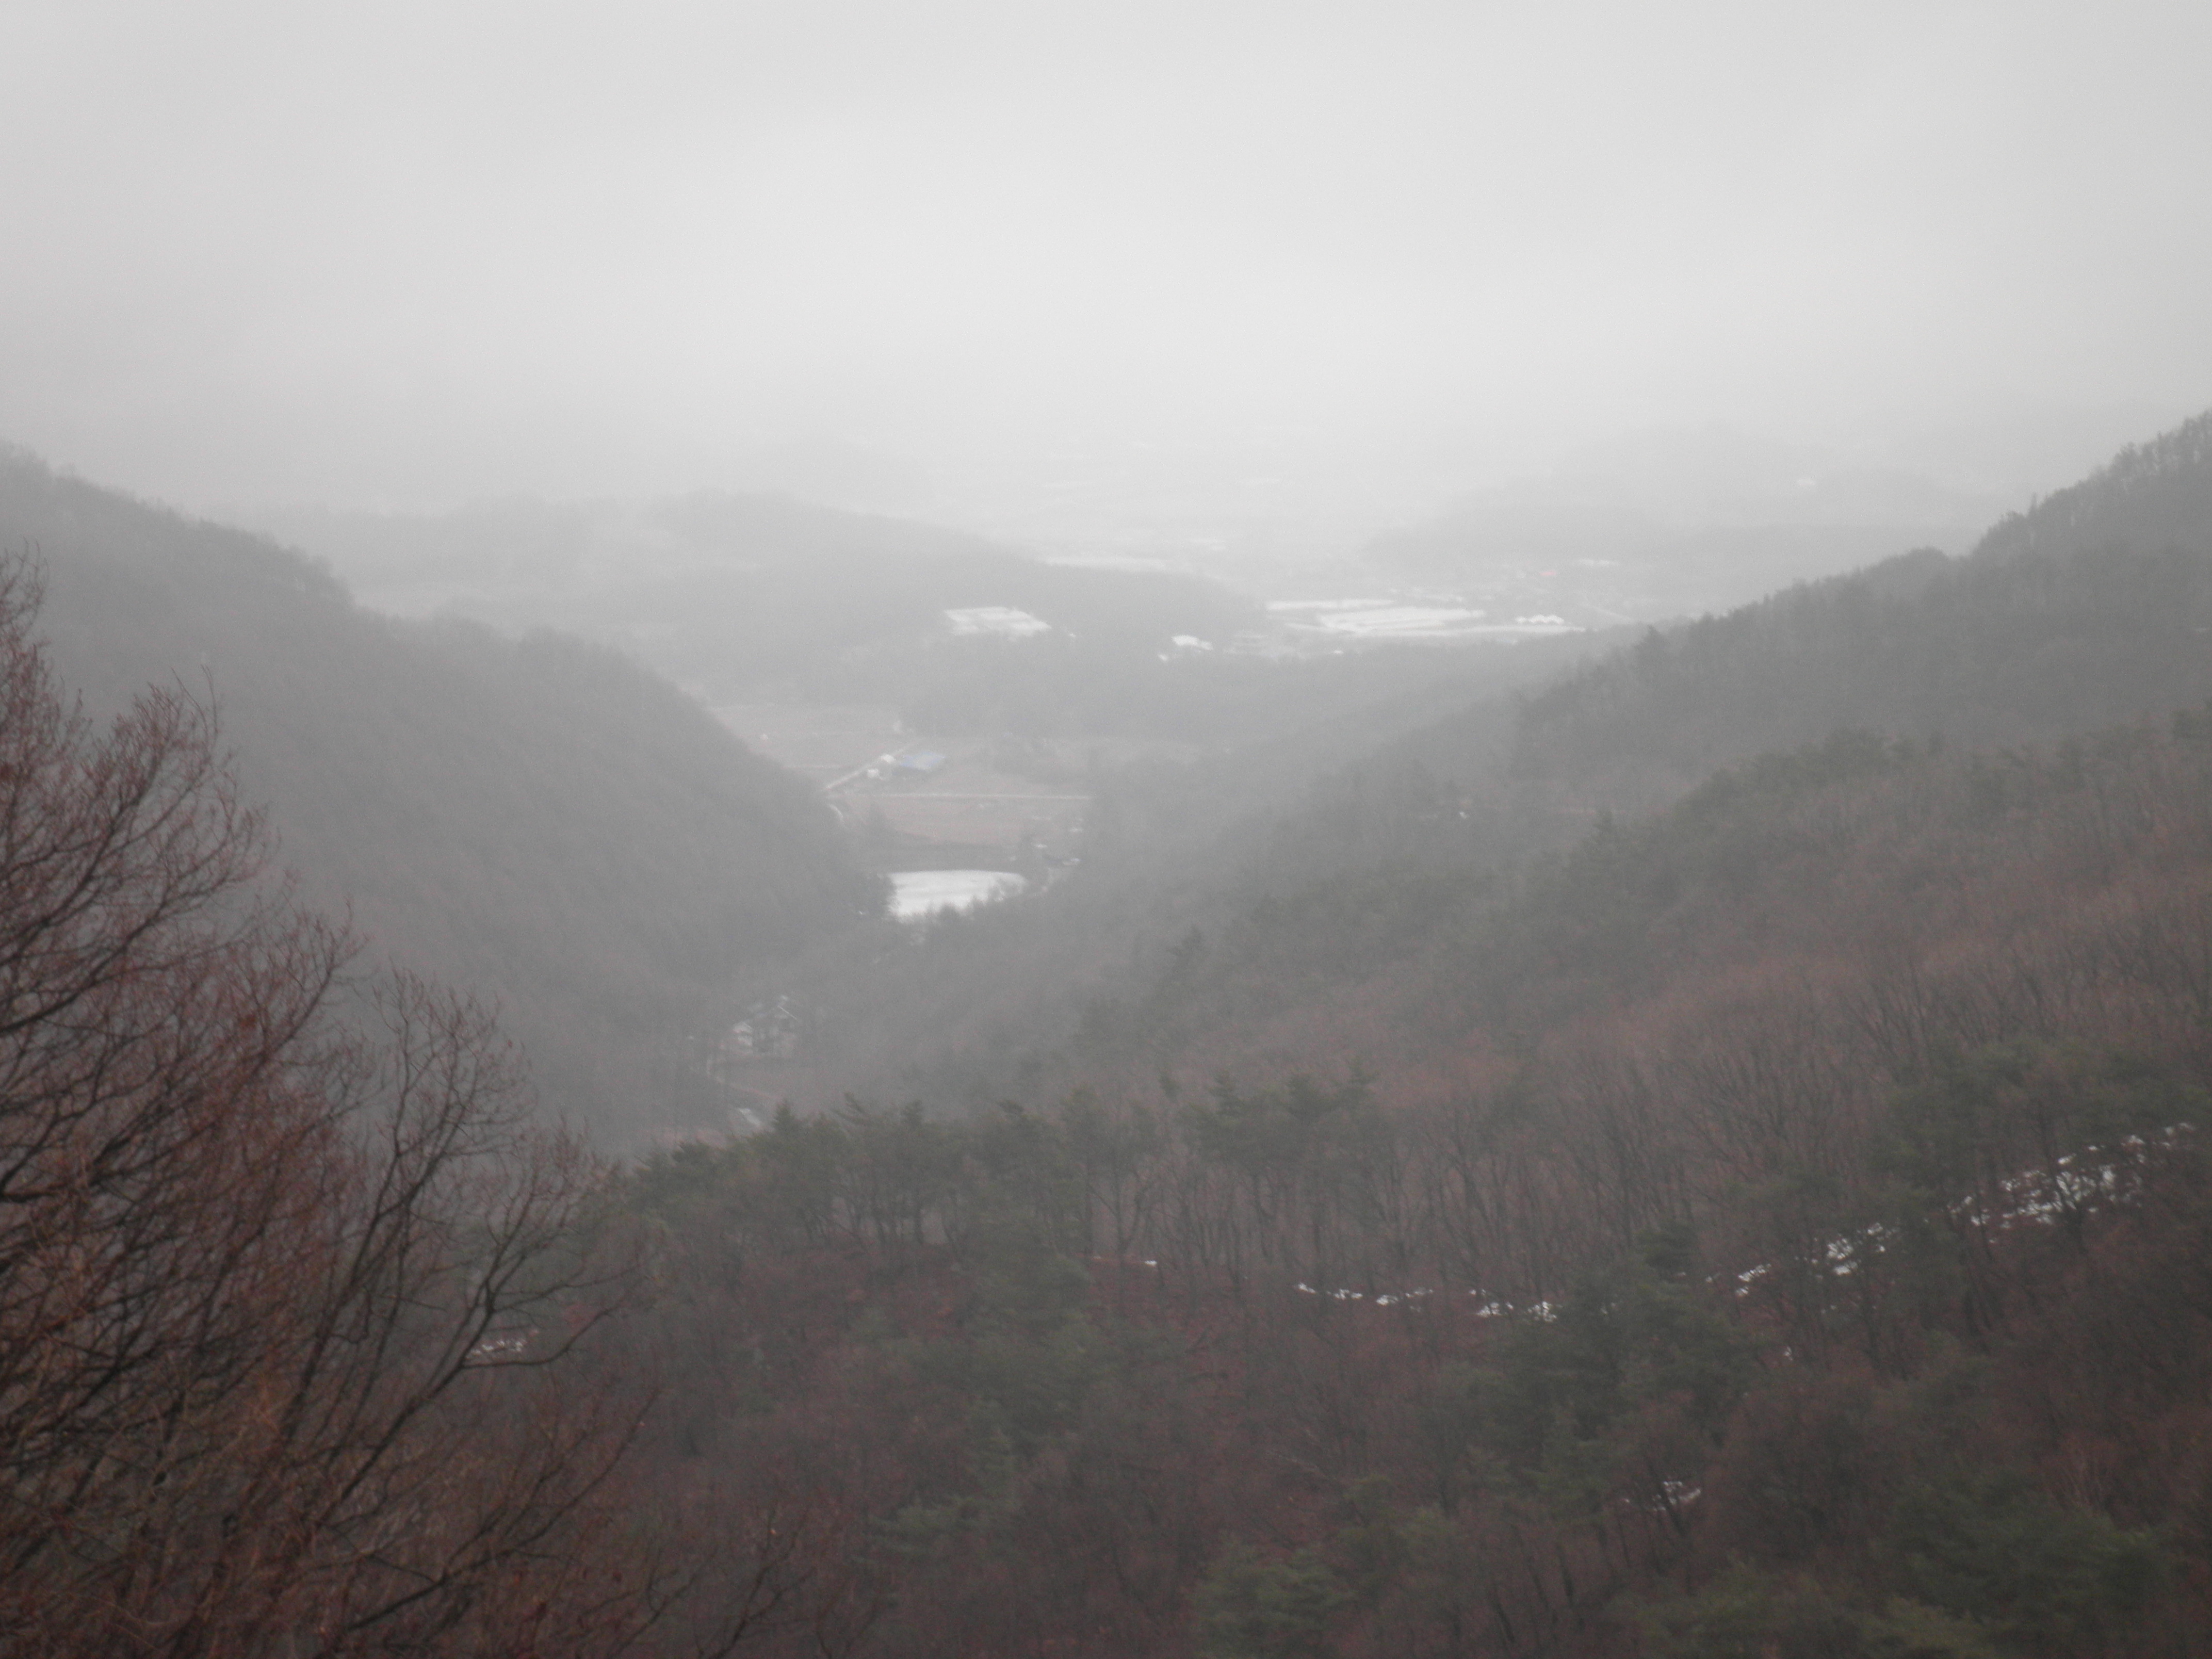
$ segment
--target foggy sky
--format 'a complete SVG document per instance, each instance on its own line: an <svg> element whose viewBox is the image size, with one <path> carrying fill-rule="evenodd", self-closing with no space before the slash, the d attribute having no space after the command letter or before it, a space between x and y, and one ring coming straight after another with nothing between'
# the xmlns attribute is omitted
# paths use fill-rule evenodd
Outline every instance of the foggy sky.
<svg viewBox="0 0 2212 1659"><path fill-rule="evenodd" d="M992 458L1042 476L1071 455L1116 446L1423 451L1474 474L1625 425L1712 420L1853 440L2080 408L2186 411L2212 402L2211 5L2188 3L1351 3L1261 0L812 0L685 4L0 0L0 434L97 477L187 503L291 499L421 504L511 490L572 495L716 485L759 445L831 436L943 468Z"/></svg>

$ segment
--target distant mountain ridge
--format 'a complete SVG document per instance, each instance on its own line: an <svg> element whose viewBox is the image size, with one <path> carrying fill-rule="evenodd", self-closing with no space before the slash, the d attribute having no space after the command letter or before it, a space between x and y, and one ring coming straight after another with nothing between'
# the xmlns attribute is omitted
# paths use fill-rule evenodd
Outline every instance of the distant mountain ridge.
<svg viewBox="0 0 2212 1659"><path fill-rule="evenodd" d="M937 659L972 648L949 638L948 609L1007 605L1033 613L1054 630L1044 646L1100 672L1151 657L1177 633L1217 640L1257 618L1258 607L1194 576L1060 567L977 536L934 525L819 506L782 495L706 491L648 502L485 501L444 514L386 514L316 510L264 514L267 526L328 559L381 609L471 617L508 630L548 625L626 647L670 677L732 701L760 697L898 700L945 671Z"/></svg>
<svg viewBox="0 0 2212 1659"><path fill-rule="evenodd" d="M41 623L61 673L96 715L120 708L143 683L173 679L216 701L248 797L269 802L283 859L318 905L349 913L372 950L500 1002L511 1033L526 1042L548 1103L621 1139L712 1107L682 1059L684 1040L710 1026L744 976L880 904L877 884L854 864L828 811L807 783L746 750L694 702L608 649L544 634L509 641L471 623L398 622L359 609L328 570L259 536L188 518L63 475L18 453L0 458L0 544L32 553L44 570L48 598Z"/></svg>
<svg viewBox="0 0 2212 1659"><path fill-rule="evenodd" d="M1379 564L1451 586L1492 609L1548 610L1583 623L1654 623L1735 608L1788 583L1838 574L1919 543L1960 551L1969 545L2001 502L1899 468L1851 465L1841 458L1717 428L1645 431L1575 453L1551 472L1502 482L1464 495L1429 520L1376 536L1366 550Z"/></svg>

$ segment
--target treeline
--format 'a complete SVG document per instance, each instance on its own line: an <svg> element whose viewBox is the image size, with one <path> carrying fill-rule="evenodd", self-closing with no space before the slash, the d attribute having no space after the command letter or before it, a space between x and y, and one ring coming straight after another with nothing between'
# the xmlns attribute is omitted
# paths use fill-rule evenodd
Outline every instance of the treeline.
<svg viewBox="0 0 2212 1659"><path fill-rule="evenodd" d="M2011 514L1991 529L1977 549L1977 556L2000 559L2039 550L2068 551L2084 545L2129 544L2141 546L2202 545L2207 523L2212 523L2212 414L2208 412L2142 444L2130 446L2092 477L2042 499L2028 513Z"/></svg>
<svg viewBox="0 0 2212 1659"><path fill-rule="evenodd" d="M1854 736L1732 771L1650 824L1600 830L1547 874L1438 939L1412 974L1457 1064L1424 1089L1342 1074L996 1107L963 1122L866 1106L660 1161L630 1178L625 1201L658 1230L656 1316L685 1336L671 1372L691 1426L659 1450L682 1468L777 1447L841 1517L824 1573L845 1583L852 1653L1936 1655L2198 1653L2211 1622L2211 1310L2202 1270L2212 1216L2201 1130L2212 1097L2212 711L2045 751L1980 755Z"/></svg>

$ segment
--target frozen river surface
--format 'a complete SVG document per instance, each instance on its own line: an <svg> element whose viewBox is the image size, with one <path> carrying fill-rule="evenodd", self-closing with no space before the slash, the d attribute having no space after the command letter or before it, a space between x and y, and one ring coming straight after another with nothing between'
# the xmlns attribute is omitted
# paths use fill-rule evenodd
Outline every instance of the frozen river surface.
<svg viewBox="0 0 2212 1659"><path fill-rule="evenodd" d="M892 874L891 915L899 921L919 921L942 909L967 909L975 905L1020 894L1029 886L1025 878L1008 872L981 870L938 870Z"/></svg>

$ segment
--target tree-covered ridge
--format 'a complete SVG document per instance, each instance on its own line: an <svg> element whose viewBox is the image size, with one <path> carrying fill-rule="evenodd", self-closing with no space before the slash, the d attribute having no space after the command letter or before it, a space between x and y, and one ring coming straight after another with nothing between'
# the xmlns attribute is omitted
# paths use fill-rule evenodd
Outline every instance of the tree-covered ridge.
<svg viewBox="0 0 2212 1659"><path fill-rule="evenodd" d="M1158 655L1178 633L1220 641L1257 620L1257 606L1206 580L1165 572L1094 569L1054 564L971 533L769 495L702 492L647 503L483 502L441 514L290 514L273 522L336 562L374 603L411 612L433 608L514 629L547 627L624 646L666 675L732 701L765 697L898 703L917 726L1034 732L1124 729L1133 714L1175 724L1175 708L1130 710L1127 700L1171 706L1176 678ZM971 607L1016 607L1051 627L1050 635L1021 642L951 638L945 612Z"/></svg>
<svg viewBox="0 0 2212 1659"><path fill-rule="evenodd" d="M1868 573L1782 595L1753 608L1649 635L1643 643L1529 701L1515 762L1522 778L1550 784L1578 799L1639 805L1668 798L1705 771L1767 748L1815 740L1838 725L1974 742L2033 741L2199 699L2212 688L2212 543L2187 548L2103 547L1946 566L1933 555L1911 556Z"/></svg>
<svg viewBox="0 0 2212 1659"><path fill-rule="evenodd" d="M1735 771L1650 824L1601 829L1521 893L1437 930L1419 975L1462 1060L1445 1087L1340 1074L1073 1097L1051 1110L1007 1104L959 1122L862 1105L641 1170L629 1202L660 1228L660 1308L687 1340L684 1459L743 1458L752 1435L804 1461L845 1528L833 1570L876 1614L845 1651L1207 1655L2074 1655L2203 1652L2212 1321L2201 1269L2212 1206L2201 1135L2212 1095L2212 711L2045 752L1982 756L1854 737Z"/></svg>
<svg viewBox="0 0 2212 1659"><path fill-rule="evenodd" d="M605 648L541 635L514 641L468 624L401 623L360 611L325 570L263 539L133 501L16 457L0 465L0 540L40 561L50 597L42 623L60 666L95 710L118 709L146 681L177 683L216 702L247 793L268 801L282 855L317 902L349 912L373 951L500 1000L510 1030L531 1048L548 1100L621 1136L681 1113L698 1084L661 1057L722 1020L743 976L872 908L877 895L805 782L746 750L690 699Z"/></svg>
<svg viewBox="0 0 2212 1659"><path fill-rule="evenodd" d="M1841 726L1982 743L2035 742L2201 700L2212 684L2212 416L2203 416L2118 459L2100 473L2000 526L1964 561L1923 551L1781 594L1728 614L1660 631L1529 701L1523 714L1516 769L1580 799L1639 805L1669 798L1711 769L1765 750L1815 741Z"/></svg>
<svg viewBox="0 0 2212 1659"><path fill-rule="evenodd" d="M2008 515L1976 546L1974 558L1999 559L2043 550L2067 550L2111 544L2203 545L2212 518L2212 413L2208 411L2143 444L2130 446L2092 477L2042 499L2026 513Z"/></svg>

